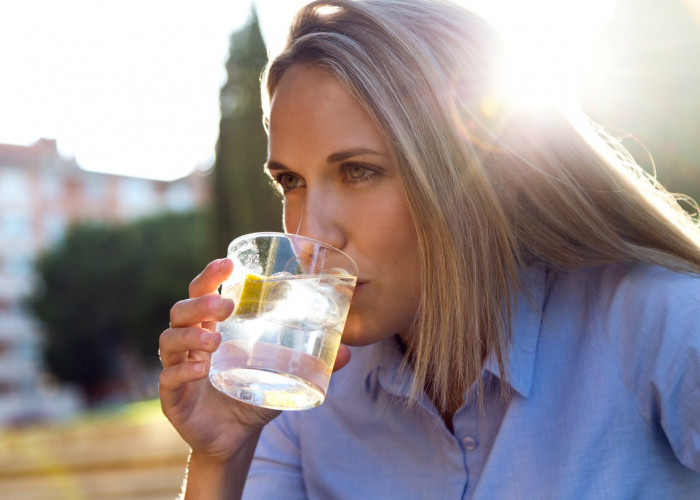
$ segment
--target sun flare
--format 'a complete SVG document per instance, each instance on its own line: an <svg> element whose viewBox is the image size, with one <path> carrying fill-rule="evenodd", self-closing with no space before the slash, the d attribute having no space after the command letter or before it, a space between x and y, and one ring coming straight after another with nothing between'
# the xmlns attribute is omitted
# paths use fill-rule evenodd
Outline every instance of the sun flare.
<svg viewBox="0 0 700 500"><path fill-rule="evenodd" d="M506 40L507 48L503 86L506 96L521 105L534 106L567 105L578 98L589 67L592 42L616 10L616 0L589 0L585 2L570 0L533 0L526 2L515 0L462 0L465 5L481 15L495 26Z"/></svg>

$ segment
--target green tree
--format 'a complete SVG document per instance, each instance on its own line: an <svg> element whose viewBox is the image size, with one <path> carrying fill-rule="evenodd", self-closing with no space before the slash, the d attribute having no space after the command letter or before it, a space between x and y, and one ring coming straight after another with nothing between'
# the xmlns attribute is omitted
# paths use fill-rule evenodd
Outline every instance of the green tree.
<svg viewBox="0 0 700 500"><path fill-rule="evenodd" d="M161 215L118 227L90 224L77 226L70 230L62 243L40 256L37 267L41 285L30 300L30 305L44 325L43 355L47 370L61 381L73 383L81 388L90 402L96 403L109 394L112 387L125 387L133 369L143 371L158 366L157 348L159 335L166 327L171 305L186 296L188 283L213 256L209 217L201 213Z"/></svg>
<svg viewBox="0 0 700 500"><path fill-rule="evenodd" d="M131 265L129 272L138 277L136 287L129 290L126 314L126 328L128 348L138 354L142 362L153 365L158 364L157 347L159 334L165 328L170 309L175 302L187 296L189 282L217 255L211 245L211 215L207 212L173 213L140 220L123 228L122 232L125 242L131 253Z"/></svg>
<svg viewBox="0 0 700 500"><path fill-rule="evenodd" d="M260 75L267 59L267 52L262 38L256 13L253 11L245 26L231 36L229 58L226 66L228 78L220 93L221 117L213 180L216 233L216 247L220 255L224 253L229 242L236 236L249 232L281 229L281 203L263 173L263 166L266 159L267 138L262 124L260 90Z"/></svg>

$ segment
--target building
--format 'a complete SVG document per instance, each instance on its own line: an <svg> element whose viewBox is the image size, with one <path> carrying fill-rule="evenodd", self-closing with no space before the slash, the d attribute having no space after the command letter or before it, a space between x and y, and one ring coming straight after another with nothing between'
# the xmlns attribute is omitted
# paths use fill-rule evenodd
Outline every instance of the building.
<svg viewBox="0 0 700 500"><path fill-rule="evenodd" d="M29 146L0 144L0 423L25 420L33 417L56 416L70 412L78 403L74 394L54 390L48 392L42 381L40 354L40 326L23 306L23 300L32 292L35 280L32 262L38 253L61 238L71 224L82 221L122 222L165 211L186 211L204 204L208 196L208 180L200 172L169 182L91 172L81 169L73 159L67 159L59 154L55 140L41 139Z"/></svg>

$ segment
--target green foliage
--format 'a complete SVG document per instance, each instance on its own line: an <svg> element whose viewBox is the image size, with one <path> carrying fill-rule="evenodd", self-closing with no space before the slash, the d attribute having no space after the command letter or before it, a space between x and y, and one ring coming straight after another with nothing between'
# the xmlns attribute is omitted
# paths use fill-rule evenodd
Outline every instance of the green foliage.
<svg viewBox="0 0 700 500"><path fill-rule="evenodd" d="M29 303L45 326L44 356L47 369L62 381L76 383L84 389L88 397L106 382L118 380L126 375L120 362L126 352L144 367L157 365L158 336L167 326L169 310L175 302L187 296L187 287L192 278L214 257L210 243L209 216L201 213L165 215L141 220L131 224L115 227L91 224L76 226L70 230L61 244L42 255L36 263L41 285Z"/></svg>
<svg viewBox="0 0 700 500"><path fill-rule="evenodd" d="M226 65L228 80L221 90L221 121L214 172L214 198L216 233L215 237L218 254L224 255L229 241L239 235L255 231L276 230L281 229L281 203L263 172L267 148L267 137L263 127L260 93L260 75L267 59L267 52L261 35L257 16L253 13L248 23L231 37L229 59Z"/></svg>

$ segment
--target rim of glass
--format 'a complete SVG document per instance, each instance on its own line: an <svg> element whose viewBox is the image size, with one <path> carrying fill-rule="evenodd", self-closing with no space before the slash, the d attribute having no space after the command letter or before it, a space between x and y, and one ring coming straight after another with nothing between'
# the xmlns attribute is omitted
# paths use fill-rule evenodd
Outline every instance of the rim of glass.
<svg viewBox="0 0 700 500"><path fill-rule="evenodd" d="M343 251L320 240L298 234L281 232L268 231L266 232L257 232L241 235L232 240L228 247L227 251L240 241L253 239L263 237L289 237L308 241L339 254L346 258L353 266L354 275L357 277L359 273L359 269L356 263L348 254Z"/></svg>

